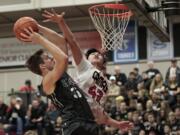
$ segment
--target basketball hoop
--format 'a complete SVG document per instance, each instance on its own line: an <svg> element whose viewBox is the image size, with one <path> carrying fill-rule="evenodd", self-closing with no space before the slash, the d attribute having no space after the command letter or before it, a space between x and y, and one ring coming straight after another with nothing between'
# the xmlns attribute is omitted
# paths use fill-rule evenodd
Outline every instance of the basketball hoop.
<svg viewBox="0 0 180 135"><path fill-rule="evenodd" d="M89 8L89 12L92 20L96 28L100 35L102 42L103 47L107 50L113 50L118 49L122 50L123 48L122 41L123 43L123 37L129 21L131 16L132 16L132 12L130 10L126 5L122 4L99 4L101 5L96 5Z"/></svg>

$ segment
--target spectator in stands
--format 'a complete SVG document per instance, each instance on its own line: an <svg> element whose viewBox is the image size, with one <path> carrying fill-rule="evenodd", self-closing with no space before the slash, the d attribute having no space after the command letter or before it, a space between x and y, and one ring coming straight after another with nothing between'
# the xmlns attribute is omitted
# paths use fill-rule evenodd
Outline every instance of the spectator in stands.
<svg viewBox="0 0 180 135"><path fill-rule="evenodd" d="M165 133L164 132L164 127L166 123L166 117L167 119L166 110L160 110L157 116L157 120L159 127L158 129L161 134Z"/></svg>
<svg viewBox="0 0 180 135"><path fill-rule="evenodd" d="M117 109L116 112L115 116L116 115L115 119L116 117L116 120L127 120L128 119L128 115L127 106L125 102L121 102L120 104L121 105L116 108Z"/></svg>
<svg viewBox="0 0 180 135"><path fill-rule="evenodd" d="M146 112L152 112L153 110L153 104L152 100L149 99L146 103Z"/></svg>
<svg viewBox="0 0 180 135"><path fill-rule="evenodd" d="M25 122L25 109L23 108L22 99L18 97L16 98L12 97L11 100L11 102L9 103L11 103L8 109L6 114L6 118L7 124L4 125L4 129L6 133L15 132L16 134L17 135L23 135L23 131L24 127L23 126Z"/></svg>
<svg viewBox="0 0 180 135"><path fill-rule="evenodd" d="M164 124L163 133L165 135L171 135L171 130L168 124L166 124L165 126Z"/></svg>
<svg viewBox="0 0 180 135"><path fill-rule="evenodd" d="M4 123L5 121L5 117L7 110L8 106L3 102L3 98L1 96L0 98L0 123Z"/></svg>
<svg viewBox="0 0 180 135"><path fill-rule="evenodd" d="M180 82L179 84L175 75L171 75L173 76L169 76L168 80L167 80L165 85L166 87L166 88L170 94L170 95L174 95L175 96L179 94L180 94Z"/></svg>
<svg viewBox="0 0 180 135"><path fill-rule="evenodd" d="M154 78L156 74L160 74L160 71L158 69L154 68L154 62L152 61L148 61L147 66L148 64L148 70L146 70L146 72L148 76L149 79L153 79Z"/></svg>
<svg viewBox="0 0 180 135"><path fill-rule="evenodd" d="M120 88L116 83L116 77L112 75L111 77L110 75L109 81L110 79L110 84L107 96L108 96L108 98L112 99L112 100L116 98L114 97L117 97L120 93Z"/></svg>
<svg viewBox="0 0 180 135"><path fill-rule="evenodd" d="M41 110L45 112L48 106L42 99L42 97L40 93L38 93L40 92L36 93L36 95L35 99L39 102L39 106Z"/></svg>
<svg viewBox="0 0 180 135"><path fill-rule="evenodd" d="M145 130L140 130L140 131L139 135L145 135Z"/></svg>
<svg viewBox="0 0 180 135"><path fill-rule="evenodd" d="M32 85L31 80L26 80L25 83L25 85L19 88L21 89L18 89L22 92L34 92L35 90L36 89L32 87Z"/></svg>
<svg viewBox="0 0 180 135"><path fill-rule="evenodd" d="M176 119L180 121L180 106L177 106L175 109L175 115Z"/></svg>
<svg viewBox="0 0 180 135"><path fill-rule="evenodd" d="M148 114L148 121L145 122L144 125L146 133L151 134L149 133L153 134L150 132L156 133L154 134L158 134L158 122L157 124L156 119L153 113L152 112Z"/></svg>
<svg viewBox="0 0 180 135"><path fill-rule="evenodd" d="M165 90L165 88L163 84L164 84L163 79L161 75L162 74L156 74L151 83L150 88L150 93L148 94L152 95L155 91L155 93L159 93Z"/></svg>
<svg viewBox="0 0 180 135"><path fill-rule="evenodd" d="M137 103L136 107L136 111L139 113L140 117L142 117L144 115L145 107L143 109L143 107L142 103L146 103L147 102L143 102L141 103ZM142 119L143 118L141 118L141 119Z"/></svg>
<svg viewBox="0 0 180 135"><path fill-rule="evenodd" d="M149 92L151 81L152 80L148 78L148 74L146 72L142 72L142 81L144 85L144 88L148 90Z"/></svg>
<svg viewBox="0 0 180 135"><path fill-rule="evenodd" d="M161 95L156 93L153 93L151 97L151 99L153 103L153 111L157 114L159 112L160 108L161 99Z"/></svg>
<svg viewBox="0 0 180 135"><path fill-rule="evenodd" d="M179 81L180 69L180 68L177 64L177 60L176 59L172 59L171 61L171 65L168 69L166 73L165 81L167 84L169 77L175 76L176 78L176 80L179 84L180 79Z"/></svg>
<svg viewBox="0 0 180 135"><path fill-rule="evenodd" d="M143 83L139 83L137 87L138 89L137 97L137 101L142 103L146 103L146 102L148 99L148 91L144 89L143 85L144 87ZM142 107L145 108L145 105Z"/></svg>
<svg viewBox="0 0 180 135"><path fill-rule="evenodd" d="M134 69L133 67L133 71L135 74L136 82L137 84L141 82L142 81L142 77L139 73L139 68L135 67Z"/></svg>
<svg viewBox="0 0 180 135"><path fill-rule="evenodd" d="M169 111L168 118L169 125L172 131L172 134L176 135L178 131L179 129L180 131L180 120L177 120L174 112L172 110L170 113Z"/></svg>
<svg viewBox="0 0 180 135"><path fill-rule="evenodd" d="M160 120L158 121L165 123L167 117L169 112L171 111L171 109L167 101L166 100L162 100L160 104L160 110L159 115L160 113L159 118Z"/></svg>
<svg viewBox="0 0 180 135"><path fill-rule="evenodd" d="M140 131L145 129L144 128L143 122L138 112L136 111L134 111L133 114L133 118L134 128L132 130L132 134L135 135L139 135Z"/></svg>
<svg viewBox="0 0 180 135"><path fill-rule="evenodd" d="M176 103L177 103L177 99L180 94L180 86L178 82L175 80L178 79L174 76L170 76L168 81L167 81L165 85L166 91L166 93L163 93L167 95L164 95L166 101L167 99L169 103L172 107L175 107Z"/></svg>
<svg viewBox="0 0 180 135"><path fill-rule="evenodd" d="M128 112L131 112L136 111L137 101L136 99L130 99L129 102L128 108Z"/></svg>
<svg viewBox="0 0 180 135"><path fill-rule="evenodd" d="M120 86L125 84L127 80L127 78L124 72L123 74L121 71L120 66L116 65L114 68L115 75L117 83L117 85L119 85Z"/></svg>
<svg viewBox="0 0 180 135"><path fill-rule="evenodd" d="M54 128L54 134L52 135L63 135L62 127L61 123L62 125L62 118L59 116L56 120Z"/></svg>
<svg viewBox="0 0 180 135"><path fill-rule="evenodd" d="M19 90L24 93L26 94L27 103L26 105L27 107L30 103L31 105L32 100L31 97L31 93L35 92L35 88L32 87L31 80L26 80L24 85L22 87L21 86Z"/></svg>
<svg viewBox="0 0 180 135"><path fill-rule="evenodd" d="M136 77L134 72L130 72L129 75L127 82L126 81L125 86L126 90L132 90L136 92L137 92L137 86Z"/></svg>
<svg viewBox="0 0 180 135"><path fill-rule="evenodd" d="M39 101L35 99L35 100L32 101L32 106L30 112L30 116L29 121L27 125L26 130L29 130L36 129L38 133L38 135L43 135L43 123L44 113L45 115L44 109L43 111L41 106L40 108L40 105Z"/></svg>
<svg viewBox="0 0 180 135"><path fill-rule="evenodd" d="M57 109L54 105L54 103L53 105L50 101L48 104L47 112L46 110L44 121L45 120L44 124L45 122L45 127L46 133L48 135L53 134L54 135L55 134L54 131L55 124L58 117L60 115L58 110Z"/></svg>

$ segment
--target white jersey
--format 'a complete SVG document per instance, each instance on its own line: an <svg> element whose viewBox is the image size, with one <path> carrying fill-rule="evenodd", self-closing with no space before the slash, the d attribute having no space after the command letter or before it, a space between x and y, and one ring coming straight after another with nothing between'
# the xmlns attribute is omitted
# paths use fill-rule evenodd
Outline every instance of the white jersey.
<svg viewBox="0 0 180 135"><path fill-rule="evenodd" d="M89 61L84 58L83 57L79 65L77 65L78 74L77 78L77 82L79 86L83 91L84 92L88 102L91 108L96 106L100 104L101 106L104 102L106 97L106 93L108 89L108 83L107 79L103 76L102 72L101 72L92 65Z"/></svg>

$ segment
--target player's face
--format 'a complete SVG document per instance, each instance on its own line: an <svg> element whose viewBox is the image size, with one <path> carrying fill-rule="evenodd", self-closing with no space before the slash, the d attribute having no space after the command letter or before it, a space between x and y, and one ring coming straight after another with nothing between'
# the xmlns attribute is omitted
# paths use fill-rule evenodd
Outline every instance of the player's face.
<svg viewBox="0 0 180 135"><path fill-rule="evenodd" d="M104 59L102 55L103 54L101 54L98 52L93 52L95 53L91 53L88 58L88 59L93 65L97 65L101 66L103 63Z"/></svg>
<svg viewBox="0 0 180 135"><path fill-rule="evenodd" d="M52 70L54 66L55 62L52 56L51 56L47 53L43 53L42 58L44 62L44 65L47 69Z"/></svg>

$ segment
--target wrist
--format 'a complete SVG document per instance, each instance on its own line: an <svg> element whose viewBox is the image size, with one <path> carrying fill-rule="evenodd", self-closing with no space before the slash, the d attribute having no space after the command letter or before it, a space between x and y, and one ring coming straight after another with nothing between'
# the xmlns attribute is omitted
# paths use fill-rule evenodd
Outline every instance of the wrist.
<svg viewBox="0 0 180 135"><path fill-rule="evenodd" d="M40 25L38 25L39 32L42 33L43 33L43 32L45 28L46 27L44 27Z"/></svg>
<svg viewBox="0 0 180 135"><path fill-rule="evenodd" d="M62 18L58 18L57 23L60 24L64 22L64 19Z"/></svg>
<svg viewBox="0 0 180 135"><path fill-rule="evenodd" d="M35 42L35 43L40 44L43 42L44 42L43 37L39 35L39 36L36 37Z"/></svg>

